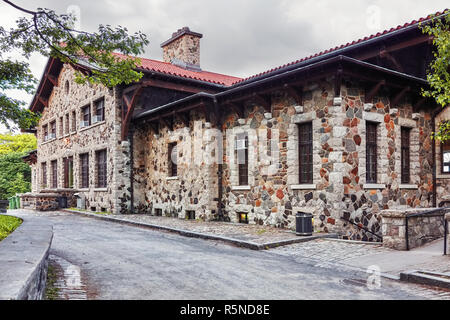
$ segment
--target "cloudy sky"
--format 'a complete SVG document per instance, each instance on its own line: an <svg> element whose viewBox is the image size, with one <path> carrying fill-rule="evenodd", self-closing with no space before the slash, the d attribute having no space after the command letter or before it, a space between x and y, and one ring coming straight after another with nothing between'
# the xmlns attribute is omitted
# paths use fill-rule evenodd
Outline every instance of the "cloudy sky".
<svg viewBox="0 0 450 320"><path fill-rule="evenodd" d="M303 57L377 32L427 15L445 9L449 0L339 0L209 0L61 0L57 1L43 0L11 0L15 3L28 9L49 8L59 13L66 13L69 7L80 12L80 28L87 31L95 31L99 24L121 25L127 27L130 32L143 31L151 40L144 57L160 60L163 55L159 44L168 39L173 32L184 26L189 26L192 31L201 32L204 36L201 41L201 67L205 70L245 77ZM5 27L13 26L15 20L23 14L0 0L0 24ZM40 78L46 62L45 58L35 55L30 60L31 68L36 77ZM17 92L12 92L17 97L29 102L30 97ZM20 55L12 54L19 59Z"/></svg>

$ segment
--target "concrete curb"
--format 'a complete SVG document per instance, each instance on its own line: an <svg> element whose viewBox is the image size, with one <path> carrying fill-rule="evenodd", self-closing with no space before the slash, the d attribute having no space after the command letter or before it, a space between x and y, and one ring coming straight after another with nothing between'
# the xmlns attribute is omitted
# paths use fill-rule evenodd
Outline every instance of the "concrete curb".
<svg viewBox="0 0 450 320"><path fill-rule="evenodd" d="M214 240L221 241L252 250L265 250L282 246L290 245L290 244L306 242L323 238L338 238L337 234L329 234L317 235L306 237L302 237L279 241L261 244L215 235L200 233L187 230L173 228L157 225L127 220L118 219L110 216L103 216L88 212L69 210L61 210L65 212L79 214L88 217L100 220L114 222L125 225L135 226L145 228L176 233L183 236L203 239L208 240Z"/></svg>
<svg viewBox="0 0 450 320"><path fill-rule="evenodd" d="M35 219L18 217L23 220L22 224L10 235L0 243L0 300L38 300L43 299L45 293L48 263L48 257L53 235L53 226Z"/></svg>
<svg viewBox="0 0 450 320"><path fill-rule="evenodd" d="M400 274L400 280L404 281L409 282L427 285L434 286L447 289L450 289L450 273L439 273L427 271L422 271L415 270L411 271L407 271Z"/></svg>

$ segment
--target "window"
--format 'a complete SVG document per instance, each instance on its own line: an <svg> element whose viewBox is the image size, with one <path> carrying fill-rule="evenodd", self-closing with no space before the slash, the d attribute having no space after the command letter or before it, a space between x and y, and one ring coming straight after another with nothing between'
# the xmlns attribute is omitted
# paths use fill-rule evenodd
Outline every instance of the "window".
<svg viewBox="0 0 450 320"><path fill-rule="evenodd" d="M54 189L58 188L57 164L57 161L55 160L51 162L51 166L52 182L52 188Z"/></svg>
<svg viewBox="0 0 450 320"><path fill-rule="evenodd" d="M377 124L372 122L367 122L366 127L366 183L377 183Z"/></svg>
<svg viewBox="0 0 450 320"><path fill-rule="evenodd" d="M77 124L76 111L72 111L72 132L76 132L77 130Z"/></svg>
<svg viewBox="0 0 450 320"><path fill-rule="evenodd" d="M45 188L47 187L47 165L44 161L41 165L42 179L42 187Z"/></svg>
<svg viewBox="0 0 450 320"><path fill-rule="evenodd" d="M60 117L59 122L60 125L59 130L59 136L62 137L64 133L64 118L62 117Z"/></svg>
<svg viewBox="0 0 450 320"><path fill-rule="evenodd" d="M245 224L249 224L248 215L248 213L238 213L239 224L240 223Z"/></svg>
<svg viewBox="0 0 450 320"><path fill-rule="evenodd" d="M83 106L81 114L82 118L81 125L80 123L80 128L82 128L87 127L91 125L91 118L90 109L90 105L88 105L84 107Z"/></svg>
<svg viewBox="0 0 450 320"><path fill-rule="evenodd" d="M69 114L68 112L65 116L65 133L66 135L69 134L69 127L70 123Z"/></svg>
<svg viewBox="0 0 450 320"><path fill-rule="evenodd" d="M186 210L186 220L195 220L195 211L190 210Z"/></svg>
<svg viewBox="0 0 450 320"><path fill-rule="evenodd" d="M168 150L168 169L169 177L177 177L178 172L177 171L177 143L169 143Z"/></svg>
<svg viewBox="0 0 450 320"><path fill-rule="evenodd" d="M450 172L450 141L446 141L445 143L441 144L442 156L442 173L449 174Z"/></svg>
<svg viewBox="0 0 450 320"><path fill-rule="evenodd" d="M64 158L64 188L73 188L73 157L67 157L69 158Z"/></svg>
<svg viewBox="0 0 450 320"><path fill-rule="evenodd" d="M312 122L308 123L301 124L298 126L299 132L299 184L313 184L313 150L312 127Z"/></svg>
<svg viewBox="0 0 450 320"><path fill-rule="evenodd" d="M97 151L96 154L96 159L97 179L97 188L106 188L107 186L107 153L106 149L101 151Z"/></svg>
<svg viewBox="0 0 450 320"><path fill-rule="evenodd" d="M70 88L68 79L67 81L66 79L64 87L65 93L66 95L69 94Z"/></svg>
<svg viewBox="0 0 450 320"><path fill-rule="evenodd" d="M43 128L43 130L44 142L48 140L49 139L48 134L48 125L44 125Z"/></svg>
<svg viewBox="0 0 450 320"><path fill-rule="evenodd" d="M240 186L248 186L248 136L245 132L237 135L235 149L236 149L238 168L238 180Z"/></svg>
<svg viewBox="0 0 450 320"><path fill-rule="evenodd" d="M54 121L50 123L50 129L49 140L51 139L55 139L56 137L56 121Z"/></svg>
<svg viewBox="0 0 450 320"><path fill-rule="evenodd" d="M409 184L410 182L410 132L411 132L410 128L402 127L401 130L401 182L405 184Z"/></svg>
<svg viewBox="0 0 450 320"><path fill-rule="evenodd" d="M104 121L104 98L101 98L94 103L94 107L95 113L94 119L93 121L94 123Z"/></svg>
<svg viewBox="0 0 450 320"><path fill-rule="evenodd" d="M80 155L80 168L81 178L81 188L89 188L89 154L87 153Z"/></svg>

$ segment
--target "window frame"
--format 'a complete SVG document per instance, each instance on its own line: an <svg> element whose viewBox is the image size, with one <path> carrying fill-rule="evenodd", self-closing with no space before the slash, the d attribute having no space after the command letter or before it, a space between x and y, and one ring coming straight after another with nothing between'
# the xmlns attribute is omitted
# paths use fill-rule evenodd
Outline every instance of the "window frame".
<svg viewBox="0 0 450 320"><path fill-rule="evenodd" d="M94 110L95 116L101 116L101 119L95 122L101 122L105 120L105 98L103 97L99 99L97 99L94 103ZM100 114L99 115L99 110L101 110ZM99 105L101 105L101 108L99 108Z"/></svg>
<svg viewBox="0 0 450 320"><path fill-rule="evenodd" d="M444 167L447 166L449 166L450 168L450 162L444 162L444 155L445 153L450 153L450 141L446 141L446 142L440 144L441 146L441 174L450 175L450 170L447 172L444 171ZM448 146L448 150L447 152L443 149L446 147L447 144Z"/></svg>
<svg viewBox="0 0 450 320"><path fill-rule="evenodd" d="M249 160L248 151L249 148L248 135L247 133L240 133L236 135L235 146L236 158L238 166L238 186L249 186L249 175L248 164ZM244 144L242 149L238 149L239 145L239 141L241 141L244 140ZM240 160L244 160L242 164Z"/></svg>
<svg viewBox="0 0 450 320"><path fill-rule="evenodd" d="M107 149L102 149L104 150L100 150L96 151L96 177L97 179L96 184L96 188L107 188L108 185L107 180L108 175L107 174Z"/></svg>
<svg viewBox="0 0 450 320"><path fill-rule="evenodd" d="M297 125L298 129L298 168L299 184L302 185L309 184L313 184L314 181L313 170L313 124L311 120L310 122L300 123ZM304 151L307 151L305 156Z"/></svg>
<svg viewBox="0 0 450 320"><path fill-rule="evenodd" d="M173 142L168 144L168 177L169 177L173 178L178 176L178 168L177 163L174 163L172 159L172 153L175 151L177 153L178 151L177 145L178 146L177 142ZM178 154L176 154L176 161L177 161L178 155Z"/></svg>
<svg viewBox="0 0 450 320"><path fill-rule="evenodd" d="M90 183L89 170L89 153L82 153L84 154L80 154L80 186L83 190L89 188Z"/></svg>
<svg viewBox="0 0 450 320"><path fill-rule="evenodd" d="M74 187L74 174L73 176L74 170L74 165L73 156L70 156L63 159L64 163L64 188L73 189ZM70 172L70 171L72 171L71 175Z"/></svg>
<svg viewBox="0 0 450 320"><path fill-rule="evenodd" d="M83 125L82 129L83 128L90 126L92 124L91 113L91 105L89 104L84 106L81 109L81 117L83 124ZM86 123L87 121L87 125L84 125L85 122ZM87 113L86 111L87 109Z"/></svg>
<svg viewBox="0 0 450 320"><path fill-rule="evenodd" d="M409 184L411 181L411 164L410 166L411 160L410 146L411 138L410 140L411 132L411 128L407 127L401 127L401 183L404 184Z"/></svg>
<svg viewBox="0 0 450 320"><path fill-rule="evenodd" d="M47 167L47 162L42 162L41 165L41 170L42 188L47 188L48 184Z"/></svg>
<svg viewBox="0 0 450 320"><path fill-rule="evenodd" d="M379 124L375 122L366 121L366 184L378 184L378 130ZM369 160L374 159L374 162ZM374 131L371 130L374 129Z"/></svg>
<svg viewBox="0 0 450 320"><path fill-rule="evenodd" d="M52 160L50 164L51 164L51 188L53 189L57 189L58 187L58 161L56 160Z"/></svg>

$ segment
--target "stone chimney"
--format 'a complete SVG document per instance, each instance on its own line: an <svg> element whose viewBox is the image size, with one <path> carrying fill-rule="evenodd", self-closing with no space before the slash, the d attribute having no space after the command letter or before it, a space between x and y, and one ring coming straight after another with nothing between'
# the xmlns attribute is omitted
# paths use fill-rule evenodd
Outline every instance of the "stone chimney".
<svg viewBox="0 0 450 320"><path fill-rule="evenodd" d="M189 27L185 27L172 34L171 38L160 45L163 49L163 58L164 62L170 63L183 68L196 71L201 71L200 64L200 40L203 36L202 34L190 31Z"/></svg>

